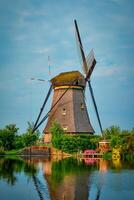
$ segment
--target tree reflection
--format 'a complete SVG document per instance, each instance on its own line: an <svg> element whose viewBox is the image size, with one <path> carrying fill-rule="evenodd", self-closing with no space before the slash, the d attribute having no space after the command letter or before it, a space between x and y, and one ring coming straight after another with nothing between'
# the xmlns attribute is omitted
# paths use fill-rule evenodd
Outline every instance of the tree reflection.
<svg viewBox="0 0 134 200"><path fill-rule="evenodd" d="M20 158L12 158L7 157L3 158L0 158L0 179L2 179L8 183L8 184L14 186L17 181L17 174L23 172L29 177L32 177L33 174L36 174L37 170L34 165L32 165L26 162L24 162L24 160Z"/></svg>

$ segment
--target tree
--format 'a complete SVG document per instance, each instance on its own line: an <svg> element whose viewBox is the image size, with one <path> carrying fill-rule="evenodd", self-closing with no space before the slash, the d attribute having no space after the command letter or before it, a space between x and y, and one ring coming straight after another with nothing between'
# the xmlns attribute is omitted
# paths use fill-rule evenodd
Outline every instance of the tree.
<svg viewBox="0 0 134 200"><path fill-rule="evenodd" d="M104 138L107 139L111 139L112 136L116 136L121 134L121 130L119 126L114 126L114 125L104 130L103 135Z"/></svg>
<svg viewBox="0 0 134 200"><path fill-rule="evenodd" d="M25 144L24 137L24 135L18 135L20 136L16 136L15 143L15 148L18 149L24 148Z"/></svg>
<svg viewBox="0 0 134 200"><path fill-rule="evenodd" d="M1 146L3 146L4 150L10 150L14 148L15 148L15 140L17 133L19 129L20 128L17 128L15 124L11 124L7 125L4 129L0 129L0 136Z"/></svg>
<svg viewBox="0 0 134 200"><path fill-rule="evenodd" d="M125 149L127 153L131 153L134 154L134 133L131 133L125 138L126 142L125 140L126 145L126 149Z"/></svg>
<svg viewBox="0 0 134 200"><path fill-rule="evenodd" d="M52 126L50 130L52 134L52 144L55 148L60 149L62 148L62 142L64 134L64 131L60 124L56 122L55 121L52 125Z"/></svg>
<svg viewBox="0 0 134 200"><path fill-rule="evenodd" d="M34 124L29 122L28 123L28 127L26 133L24 134L23 135L24 146L30 146L34 145L39 138L40 133L39 130L36 130L33 134L32 130L33 132L33 128Z"/></svg>
<svg viewBox="0 0 134 200"><path fill-rule="evenodd" d="M90 137L91 149L97 149L99 141L100 141L101 137L102 136L97 135L93 135L91 136Z"/></svg>
<svg viewBox="0 0 134 200"><path fill-rule="evenodd" d="M123 138L119 135L113 135L112 137L111 135L110 146L112 148L121 148L122 150L123 144Z"/></svg>

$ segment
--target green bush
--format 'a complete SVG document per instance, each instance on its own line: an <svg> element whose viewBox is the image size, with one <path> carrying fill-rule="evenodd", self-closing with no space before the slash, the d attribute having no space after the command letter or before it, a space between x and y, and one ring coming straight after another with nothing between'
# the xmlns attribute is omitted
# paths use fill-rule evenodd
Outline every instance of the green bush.
<svg viewBox="0 0 134 200"><path fill-rule="evenodd" d="M85 134L75 134L73 135L69 134L65 134L64 131L60 125L56 122L54 122L51 129L52 137L52 145L56 148L62 150L63 152L70 153L74 153L79 151L82 150L82 151L86 149L96 149L97 147L98 142L100 137L98 136L91 135Z"/></svg>
<svg viewBox="0 0 134 200"><path fill-rule="evenodd" d="M15 148L15 140L18 130L18 129L15 124L11 124L6 126L5 127L4 129L0 129L0 142L1 140L0 147L1 145L4 149L5 150L10 150L14 148Z"/></svg>
<svg viewBox="0 0 134 200"><path fill-rule="evenodd" d="M28 123L28 127L26 131L27 132L21 135L18 135L18 132L19 128L17 128L15 124L10 124L6 126L2 129L0 129L0 149L2 148L3 150L8 151L18 149L24 148L26 146L30 146L35 144L39 137L39 132L37 129L33 134L32 132L34 124L29 122Z"/></svg>
<svg viewBox="0 0 134 200"><path fill-rule="evenodd" d="M52 134L52 145L56 148L60 150L62 149L62 142L64 134L64 130L62 128L59 123L55 122L52 124L52 126L50 130Z"/></svg>
<svg viewBox="0 0 134 200"><path fill-rule="evenodd" d="M103 159L107 160L111 160L112 158L112 153L110 152L105 153L103 155Z"/></svg>
<svg viewBox="0 0 134 200"><path fill-rule="evenodd" d="M77 144L77 140L76 137L72 136L69 136L65 135L62 140L61 147L62 151L68 153L72 153L77 152L78 148Z"/></svg>

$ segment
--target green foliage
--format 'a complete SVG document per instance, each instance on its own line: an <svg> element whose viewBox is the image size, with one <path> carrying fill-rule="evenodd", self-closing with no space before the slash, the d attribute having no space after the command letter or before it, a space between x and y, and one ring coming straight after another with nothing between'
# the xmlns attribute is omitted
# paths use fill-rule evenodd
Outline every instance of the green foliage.
<svg viewBox="0 0 134 200"><path fill-rule="evenodd" d="M112 126L104 130L103 135L104 138L107 139L111 139L112 136L116 136L120 135L121 131L120 127L118 126Z"/></svg>
<svg viewBox="0 0 134 200"><path fill-rule="evenodd" d="M51 129L52 137L52 145L56 148L68 153L73 153L87 149L97 149L98 144L99 140L100 142L101 136L93 135L81 134L77 134L73 135L69 134L69 135L64 133L64 131L59 124L55 122L52 127ZM133 154L134 150L134 127L131 131L125 130L121 130L119 126L112 126L104 130L103 138L107 139L110 141L110 145L111 149L116 148L120 148L123 153L128 153Z"/></svg>
<svg viewBox="0 0 134 200"><path fill-rule="evenodd" d="M34 133L27 133L23 135L24 139L24 146L27 146L25 147L30 146L31 146L35 144L37 140L38 139L36 134Z"/></svg>
<svg viewBox="0 0 134 200"><path fill-rule="evenodd" d="M30 146L34 145L39 138L40 133L39 130L35 131L34 133L32 132L34 124L29 122L28 121L28 126L27 130L25 134L23 134L22 139L24 146L27 146L25 147Z"/></svg>
<svg viewBox="0 0 134 200"><path fill-rule="evenodd" d="M59 137L59 136L64 134L64 131L60 124L56 122L55 121L52 125L51 130L50 130L53 136L55 136Z"/></svg>
<svg viewBox="0 0 134 200"><path fill-rule="evenodd" d="M9 124L11 125L7 125L4 129L0 129L0 138L1 144L0 144L4 149L5 150L10 150L14 148L15 148L15 140L18 130L18 129L15 124Z"/></svg>
<svg viewBox="0 0 134 200"><path fill-rule="evenodd" d="M62 142L64 134L64 130L62 128L59 123L55 122L52 124L51 130L50 130L52 134L52 144L55 148L60 149L62 148Z"/></svg>
<svg viewBox="0 0 134 200"><path fill-rule="evenodd" d="M61 148L63 152L72 153L77 152L77 147L78 149L77 145L77 142L76 137L72 136L69 136L65 135L62 140L62 143Z"/></svg>
<svg viewBox="0 0 134 200"><path fill-rule="evenodd" d="M120 148L123 154L124 153L128 153L133 155L134 153L134 128L132 128L132 130L128 131L130 130L124 130L120 131L122 130L117 126L111 126L111 127L106 129L105 131L104 129L104 133L103 137L106 139L109 139L110 143L110 147L113 148Z"/></svg>
<svg viewBox="0 0 134 200"><path fill-rule="evenodd" d="M70 135L72 134L65 134L64 131L60 125L56 122L52 125L51 129L52 137L52 145L56 148L68 153L72 153L87 149L96 149L99 141L100 141L101 137L96 135L80 134ZM6 126L2 129L0 129L0 150L1 154L4 154L4 151L9 151L21 149L27 146L30 146L35 144L39 138L40 133L38 130L33 133L32 134L33 127L33 123L28 122L28 127L25 133L18 136L18 132L19 128L17 128L15 124L10 124ZM134 153L134 128L131 129L133 130L121 130L120 127L116 126L112 126L104 130L103 138L107 139L110 141L110 145L111 149L114 148L121 148L122 153L127 154L131 154L133 157Z"/></svg>
<svg viewBox="0 0 134 200"><path fill-rule="evenodd" d="M110 152L105 153L103 155L103 159L107 160L111 160L112 158L112 153Z"/></svg>
<svg viewBox="0 0 134 200"><path fill-rule="evenodd" d="M96 149L97 147L98 142L100 138L99 136L95 136L83 134L77 134L73 135L69 134L69 135L64 133L64 131L60 125L56 122L54 122L51 129L52 137L52 145L56 148L62 150L63 152L70 153L74 153L79 151L82 150L82 151L86 149Z"/></svg>
<svg viewBox="0 0 134 200"><path fill-rule="evenodd" d="M128 153L125 155L125 159L128 161L132 161L133 160L134 162L134 154L130 153Z"/></svg>
<svg viewBox="0 0 134 200"><path fill-rule="evenodd" d="M15 149L9 151L5 151L5 154L9 156L12 155L17 155L19 152L19 150L15 150L17 149L13 150Z"/></svg>
<svg viewBox="0 0 134 200"><path fill-rule="evenodd" d="M63 151L68 153L72 153L80 151L84 151L86 149L96 149L98 145L99 138L100 138L99 136L89 135L78 134L74 135L67 135L67 134L63 137L62 144L62 149Z"/></svg>
<svg viewBox="0 0 134 200"><path fill-rule="evenodd" d="M111 148L115 148L113 147L117 148L122 147L123 143L123 138L119 135L113 135L115 136L111 136L110 145Z"/></svg>
<svg viewBox="0 0 134 200"><path fill-rule="evenodd" d="M38 130L33 133L32 132L33 128L33 124L29 122L28 123L28 127L26 133L22 134L23 135L18 135L18 132L19 128L17 128L15 124L10 124L6 126L5 127L4 129L0 129L0 149L7 151L9 151L13 149L20 149L25 147L26 146L30 146L36 143L37 139L39 138L39 134L40 134Z"/></svg>
<svg viewBox="0 0 134 200"><path fill-rule="evenodd" d="M20 149L25 147L24 136L25 135L18 135L20 136L16 136L15 143L15 147L16 149Z"/></svg>
<svg viewBox="0 0 134 200"><path fill-rule="evenodd" d="M132 134L127 135L124 140L125 142L123 143L127 145L124 146L124 152L126 152L134 155L134 133L130 133Z"/></svg>

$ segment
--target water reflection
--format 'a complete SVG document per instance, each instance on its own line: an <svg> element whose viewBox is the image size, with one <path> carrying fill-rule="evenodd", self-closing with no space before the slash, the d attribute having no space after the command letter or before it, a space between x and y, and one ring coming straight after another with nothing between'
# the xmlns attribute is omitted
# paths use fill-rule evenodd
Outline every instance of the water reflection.
<svg viewBox="0 0 134 200"><path fill-rule="evenodd" d="M0 158L0 186L2 193L0 193L0 199L4 200L11 199L17 200L19 195L19 200L24 199L21 194L21 189L25 190L24 194L26 200L38 199L65 200L91 200L120 199L124 199L129 196L129 199L131 200L134 194L133 187L134 189L134 175L130 169L134 169L134 162L128 163L121 163L121 161L108 161L100 159L88 158L80 160L73 158L69 158L61 160L56 159L50 160L50 158L35 157L13 158ZM8 193L10 197L9 199L6 195L6 193ZM9 189L12 187L12 190ZM14 189L14 193L12 192Z"/></svg>
<svg viewBox="0 0 134 200"><path fill-rule="evenodd" d="M15 186L18 180L18 174L22 175L21 174L23 171L25 177L27 178L27 182L31 181L33 184L38 196L40 200L44 199L44 190L48 197L49 200L48 190L47 192L46 187L44 187L44 184L40 181L38 177L39 169L37 164L39 164L39 160L35 158L36 159L33 159L26 157L22 159L22 158L15 157L11 158L12 157L8 158L6 157L0 159L0 179L7 182L10 186ZM14 199L18 199L15 197L14 195Z"/></svg>
<svg viewBox="0 0 134 200"><path fill-rule="evenodd" d="M83 161L80 161L76 159L72 158L68 158L66 159L57 161L53 161L51 164L51 165L47 163L47 171L44 170L45 174L44 175L48 183L49 187L50 195L52 200L67 199L71 200L76 199L88 199L88 185L90 173L98 168L97 167L93 162L92 165L90 165L86 166ZM50 167L52 169L49 169L49 165ZM51 170L51 174L50 172Z"/></svg>
<svg viewBox="0 0 134 200"><path fill-rule="evenodd" d="M32 175L37 173L37 170L33 164L30 164L26 162L23 161L25 160L18 158L8 158L4 157L6 158L0 159L0 179L4 179L9 185L15 185L15 184L17 181L17 173L21 173L22 171L24 172L26 176L31 177Z"/></svg>

